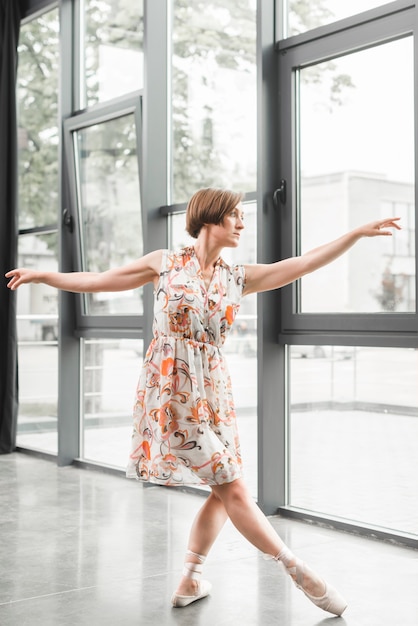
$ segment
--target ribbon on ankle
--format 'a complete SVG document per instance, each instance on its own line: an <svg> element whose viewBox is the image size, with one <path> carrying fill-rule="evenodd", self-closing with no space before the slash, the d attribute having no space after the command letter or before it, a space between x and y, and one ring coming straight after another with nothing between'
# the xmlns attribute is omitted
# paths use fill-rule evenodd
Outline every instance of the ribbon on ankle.
<svg viewBox="0 0 418 626"><path fill-rule="evenodd" d="M280 551L277 555L263 554L263 558L266 560L274 560L277 562L282 562L285 566L286 568L289 562L294 560L295 558L292 552L286 546L284 549Z"/></svg>
<svg viewBox="0 0 418 626"><path fill-rule="evenodd" d="M206 559L206 555L201 555L194 552L188 549L186 552L186 557L189 556L193 556L199 560L199 562L203 564L204 563Z"/></svg>

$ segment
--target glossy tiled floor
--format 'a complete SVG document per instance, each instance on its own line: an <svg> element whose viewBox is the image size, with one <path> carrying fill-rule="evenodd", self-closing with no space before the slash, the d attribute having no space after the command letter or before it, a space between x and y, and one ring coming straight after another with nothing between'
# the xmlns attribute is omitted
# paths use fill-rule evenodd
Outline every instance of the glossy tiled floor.
<svg viewBox="0 0 418 626"><path fill-rule="evenodd" d="M175 490L141 485L117 476L75 468L58 468L51 462L17 453L0 457L0 626L164 626L168 625L189 626L229 625L252 626L316 626L330 624L353 626L418 626L418 551L274 517L270 521L292 549L320 571L347 596L350 605L342 618L333 618L313 606L295 587L279 567L267 561L227 523L205 565L205 576L213 582L213 591L210 597L183 609L172 609L169 600L180 573L190 523L203 498Z"/></svg>

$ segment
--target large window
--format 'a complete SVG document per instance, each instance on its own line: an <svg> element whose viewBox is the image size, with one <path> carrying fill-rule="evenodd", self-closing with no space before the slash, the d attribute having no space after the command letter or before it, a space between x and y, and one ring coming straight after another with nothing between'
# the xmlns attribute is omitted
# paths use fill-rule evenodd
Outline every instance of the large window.
<svg viewBox="0 0 418 626"><path fill-rule="evenodd" d="M417 8L406 0L300 1L213 0L198 3L185 0L86 0L51 2L52 9L21 25L18 86L19 116L19 264L47 269L80 270L101 271L130 261L153 249L186 245L183 214L188 199L199 187L216 186L247 192L246 228L240 249L225 254L226 261L251 264L257 257L265 262L300 254L368 220L388 215L400 215L403 230L390 238L365 239L334 264L279 291L243 298L235 328L225 345L238 416L246 479L263 509L272 513L282 506L366 525L385 526L395 533L416 532L408 520L417 518L413 495L418 485L413 460L416 456L417 313L415 111ZM18 290L20 399L18 445L56 453L63 464L79 459L123 469L129 449L131 407L144 350L152 333L152 285L127 293L81 295L56 292L38 284ZM329 488L329 470L337 478ZM58 146L62 126L64 146Z"/></svg>
<svg viewBox="0 0 418 626"><path fill-rule="evenodd" d="M144 226L143 195L141 186L142 146L142 90L144 83L144 9L142 0L80 0L76 7L73 43L76 47L72 101L76 105L64 122L65 157L64 172L68 186L67 226L66 241L71 250L71 259L66 259L68 268L75 271L100 272L129 263L144 254ZM72 300L75 310L75 328L68 329L71 334L72 360L64 363L68 378L74 382L76 412L74 416L65 405L62 410L73 425L73 431L79 433L78 441L66 453L94 463L123 468L127 460L134 390L143 350L141 335L143 329L144 295L143 288L129 291L94 294L76 294Z"/></svg>
<svg viewBox="0 0 418 626"><path fill-rule="evenodd" d="M27 23L21 28L18 52L19 57L17 84L19 157L19 220L18 265L56 271L58 265L57 221L59 202L58 163L58 105L59 25L58 10L54 9ZM18 293L19 387L19 407L17 445L34 448L53 453L57 453L58 339L58 299L56 291L43 285L33 285L22 287Z"/></svg>
<svg viewBox="0 0 418 626"><path fill-rule="evenodd" d="M143 87L143 0L80 0L80 27L81 49L80 80L80 108L113 99Z"/></svg>
<svg viewBox="0 0 418 626"><path fill-rule="evenodd" d="M123 265L143 255L143 243L140 193L137 132L134 113L83 128L73 133L77 174L78 204L81 240L81 265L85 271L99 272ZM138 314L142 313L142 300L138 289L138 293L86 294L84 301L84 311L86 315Z"/></svg>
<svg viewBox="0 0 418 626"><path fill-rule="evenodd" d="M281 110L281 176L286 183L286 198L282 197L282 256L301 254L366 222L385 217L400 216L402 229L391 237L363 239L337 261L282 291L282 323L280 340L286 347L287 395L285 404L288 452L288 507L364 526L376 526L400 534L416 534L416 527L410 521L418 516L413 495L418 486L416 422L418 408L415 379L418 372L416 341L417 315L416 295L417 273L416 250L415 110L416 58L414 39L415 9L407 9L404 3L393 3L387 13L383 2L341 3L341 15L335 2L316 3L316 22L310 24L299 3L288 3L294 33L305 31L300 36L278 42L280 52ZM331 24L337 17L349 17L334 29ZM329 27L310 33L310 29L327 23ZM291 14L299 11L299 28ZM374 8L367 16L354 14Z"/></svg>
<svg viewBox="0 0 418 626"><path fill-rule="evenodd" d="M231 188L248 192L256 189L256 2L252 0L238 2L234 0L191 3L187 0L173 0L172 88L172 199L174 203L185 202L198 188L210 186Z"/></svg>
<svg viewBox="0 0 418 626"><path fill-rule="evenodd" d="M80 270L98 272L129 263L143 254L143 220L140 187L140 157L141 137L140 94L134 94L123 100L77 116L66 122L67 155L76 212L76 227L74 256ZM132 420L131 411L136 380L143 351L142 341L138 338L127 339L133 331L137 335L140 330L143 311L143 289L133 291L77 295L78 324L82 335L88 329L95 333L95 339L80 339L80 440L79 455L81 459L104 465L122 468L126 465ZM115 339L107 338L114 333Z"/></svg>
<svg viewBox="0 0 418 626"><path fill-rule="evenodd" d="M82 357L81 361L82 385L81 427L80 455L83 459L108 466L124 468L127 464L132 426L132 408L134 401L135 388L143 355L143 341L138 339L120 339L116 340L102 339L82 340Z"/></svg>
<svg viewBox="0 0 418 626"><path fill-rule="evenodd" d="M129 263L143 254L143 219L140 186L141 114L141 96L134 93L125 99L73 117L65 122L67 164L71 177L71 184L75 230L74 245L74 264L79 270L98 272ZM78 309L78 326L92 328L138 328L143 309L142 289L126 292L77 295Z"/></svg>
<svg viewBox="0 0 418 626"><path fill-rule="evenodd" d="M327 346L293 346L289 350L290 395L289 482L290 490L289 503L295 507L334 517L354 520L357 524L384 527L399 532L416 534L418 475L418 410L416 381L418 377L418 351L413 349Z"/></svg>
<svg viewBox="0 0 418 626"><path fill-rule="evenodd" d="M358 16L357 22L346 24L343 37L340 31L324 33L322 38L301 36L300 43L283 40L278 45L285 54L280 54L281 106L281 174L287 185L287 196L282 211L282 256L303 253L368 221L392 215L401 217L403 230L392 238L364 239L337 261L284 290L282 331L284 335L293 331L344 332L412 332L416 329L415 168L414 39L412 15L401 7L393 20L388 20L382 7L372 26Z"/></svg>
<svg viewBox="0 0 418 626"><path fill-rule="evenodd" d="M197 3L191 3L185 0L172 0L171 137L171 202L184 204L197 189L210 186L227 188L253 193L256 189L256 127L256 2L252 0ZM228 338L224 347L231 376L240 434L245 474L253 496L257 497L257 342L256 296L243 298L233 333ZM248 201L245 205L245 230L240 250L224 250L225 261L235 263L254 263L256 259L256 204ZM184 229L184 213L169 215L169 246L176 248L191 243Z"/></svg>
<svg viewBox="0 0 418 626"><path fill-rule="evenodd" d="M65 122L67 164L71 177L75 219L74 255L75 263L82 271L100 272L129 263L143 254L143 218L140 188L141 110L141 96L134 93L120 102L111 103L76 116ZM134 390L143 354L143 340L138 338L142 325L143 303L143 288L130 291L77 295L78 326L81 337L80 342L79 457L83 460L113 467L124 468L128 459ZM95 335L93 340L85 336L89 331Z"/></svg>
<svg viewBox="0 0 418 626"><path fill-rule="evenodd" d="M302 280L299 307L300 312L402 312L411 310L410 285L415 284L414 212L400 206L406 197L411 207L414 201L415 165L414 152L413 37L406 38L342 57L333 61L332 68L326 62L300 69L295 78L299 84L299 149L300 179L298 199L301 229L300 252L305 252L355 226L374 219L394 215L401 217L404 230L391 240L363 241L341 259L324 269ZM393 286L393 297L388 298L389 280ZM374 71L379 67L385 67L384 73ZM314 228L320 222L321 229ZM409 245L401 245L406 239Z"/></svg>

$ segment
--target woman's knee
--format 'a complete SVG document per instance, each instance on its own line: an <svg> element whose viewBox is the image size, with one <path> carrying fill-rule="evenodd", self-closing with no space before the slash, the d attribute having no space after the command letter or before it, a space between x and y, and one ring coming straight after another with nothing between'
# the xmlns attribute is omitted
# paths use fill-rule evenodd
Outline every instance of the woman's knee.
<svg viewBox="0 0 418 626"><path fill-rule="evenodd" d="M230 505L233 503L244 503L248 501L249 495L248 489L242 479L237 479L235 481L212 487L212 493L217 497L223 501L225 505Z"/></svg>

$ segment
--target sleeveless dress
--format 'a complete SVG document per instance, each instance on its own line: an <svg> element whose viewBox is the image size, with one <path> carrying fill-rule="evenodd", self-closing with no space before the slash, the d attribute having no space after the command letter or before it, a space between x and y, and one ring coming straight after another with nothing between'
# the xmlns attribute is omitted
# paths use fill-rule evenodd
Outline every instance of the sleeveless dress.
<svg viewBox="0 0 418 626"><path fill-rule="evenodd" d="M242 476L240 446L229 373L222 351L222 346L237 314L245 282L245 271L243 265L228 266L221 258L217 261L209 288L206 288L200 266L193 247L187 247L175 253L164 250L159 283L154 293L153 338L147 351L139 378L134 409L134 423L131 452L127 469L128 477L168 486L197 485L216 485L230 482Z"/></svg>

